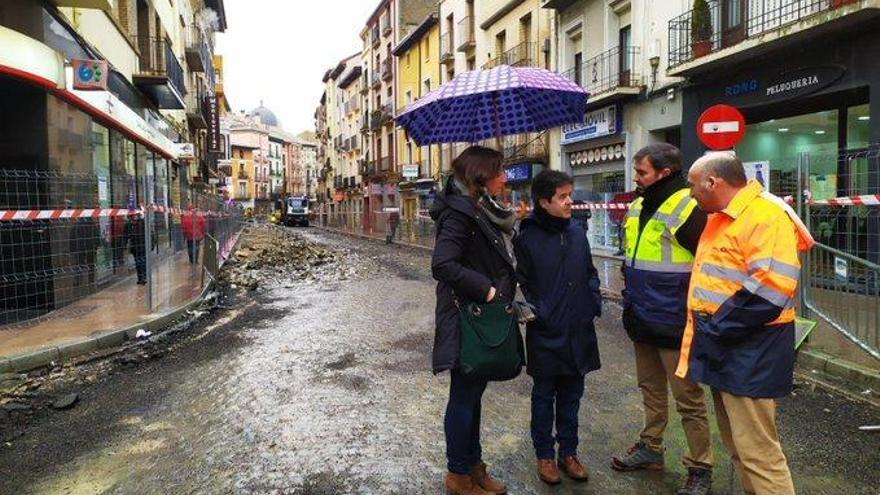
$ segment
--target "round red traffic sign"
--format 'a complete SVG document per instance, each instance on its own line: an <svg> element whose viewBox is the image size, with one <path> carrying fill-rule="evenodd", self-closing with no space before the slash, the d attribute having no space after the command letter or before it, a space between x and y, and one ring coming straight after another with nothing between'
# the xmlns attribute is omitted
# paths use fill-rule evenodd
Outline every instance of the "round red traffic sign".
<svg viewBox="0 0 880 495"><path fill-rule="evenodd" d="M713 150L727 150L732 148L741 141L745 134L745 118L737 108L729 105L719 104L709 108L702 113L697 122L697 133L700 140L709 148Z"/></svg>

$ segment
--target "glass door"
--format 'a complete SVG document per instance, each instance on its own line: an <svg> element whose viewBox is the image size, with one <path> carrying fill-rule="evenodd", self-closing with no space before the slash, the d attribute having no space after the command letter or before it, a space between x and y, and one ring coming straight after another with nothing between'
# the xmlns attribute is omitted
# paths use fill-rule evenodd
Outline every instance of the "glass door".
<svg viewBox="0 0 880 495"><path fill-rule="evenodd" d="M738 43L745 39L746 30L745 29L748 2L745 0L722 0L721 5L722 29L722 47L727 47Z"/></svg>

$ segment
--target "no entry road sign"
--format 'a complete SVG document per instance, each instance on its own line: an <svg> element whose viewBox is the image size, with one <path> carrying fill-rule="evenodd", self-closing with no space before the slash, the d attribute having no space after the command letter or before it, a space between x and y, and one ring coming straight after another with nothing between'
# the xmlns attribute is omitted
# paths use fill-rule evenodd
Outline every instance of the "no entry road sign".
<svg viewBox="0 0 880 495"><path fill-rule="evenodd" d="M713 150L727 150L732 148L741 141L745 133L745 119L741 112L734 106L719 104L711 107L702 113L697 122L697 133L700 140L709 148Z"/></svg>

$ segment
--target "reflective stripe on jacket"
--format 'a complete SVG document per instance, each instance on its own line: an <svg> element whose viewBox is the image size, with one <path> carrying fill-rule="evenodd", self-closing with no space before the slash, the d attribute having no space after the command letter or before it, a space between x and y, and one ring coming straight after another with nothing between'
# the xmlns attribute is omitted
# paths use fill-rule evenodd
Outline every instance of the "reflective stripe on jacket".
<svg viewBox="0 0 880 495"><path fill-rule="evenodd" d="M736 395L761 398L780 397L790 393L795 353L794 342L795 297L800 270L798 251L809 249L813 244L812 237L789 207L762 189L761 183L751 180L733 199L725 210L710 215L695 257L688 295L688 318L682 343L680 360L676 374Z"/></svg>
<svg viewBox="0 0 880 495"><path fill-rule="evenodd" d="M633 341L666 347L678 348L686 320L686 297L693 259L691 252L681 246L676 238L676 232L687 220L696 206L688 188L683 188L670 195L640 229L640 215L642 211L642 198L638 198L631 204L624 224L626 239L624 270L625 288L623 292L625 317L624 324ZM636 320L632 321L630 316L635 316ZM642 323L651 321L652 325Z"/></svg>

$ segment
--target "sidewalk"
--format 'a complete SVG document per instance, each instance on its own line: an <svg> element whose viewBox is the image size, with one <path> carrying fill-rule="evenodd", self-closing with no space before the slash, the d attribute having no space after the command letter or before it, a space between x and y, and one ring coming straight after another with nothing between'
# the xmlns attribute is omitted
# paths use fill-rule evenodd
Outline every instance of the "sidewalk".
<svg viewBox="0 0 880 495"><path fill-rule="evenodd" d="M169 313L195 299L200 294L202 287L201 263L190 264L184 251L157 261L153 269L152 300L152 312L147 309L147 287L136 283L136 275L132 274L106 288L31 322L0 327L0 358L27 353L43 348L74 342L114 330L124 329L153 320Z"/></svg>

